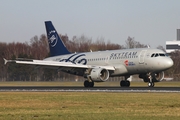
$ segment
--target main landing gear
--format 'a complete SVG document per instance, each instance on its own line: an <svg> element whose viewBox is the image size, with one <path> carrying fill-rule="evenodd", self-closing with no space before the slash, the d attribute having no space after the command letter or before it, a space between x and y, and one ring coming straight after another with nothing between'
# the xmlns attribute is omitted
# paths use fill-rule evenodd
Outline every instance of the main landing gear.
<svg viewBox="0 0 180 120"><path fill-rule="evenodd" d="M131 76L125 76L125 80L120 81L120 86L123 87L130 87L130 81L126 80Z"/></svg>
<svg viewBox="0 0 180 120"><path fill-rule="evenodd" d="M122 80L121 82L120 80L120 86L123 87L129 87L130 85L130 81L126 80Z"/></svg>
<svg viewBox="0 0 180 120"><path fill-rule="evenodd" d="M84 83L84 87L94 87L94 82L92 80L91 82L87 80L85 80Z"/></svg>

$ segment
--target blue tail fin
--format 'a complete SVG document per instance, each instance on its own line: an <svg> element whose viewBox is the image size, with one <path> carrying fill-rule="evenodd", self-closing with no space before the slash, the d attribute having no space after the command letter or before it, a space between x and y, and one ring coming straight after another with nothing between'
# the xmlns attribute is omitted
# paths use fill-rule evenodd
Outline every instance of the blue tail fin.
<svg viewBox="0 0 180 120"><path fill-rule="evenodd" d="M51 21L45 21L46 30L47 34L48 40L50 51L51 56L56 56L61 55L70 54L70 53L59 36Z"/></svg>

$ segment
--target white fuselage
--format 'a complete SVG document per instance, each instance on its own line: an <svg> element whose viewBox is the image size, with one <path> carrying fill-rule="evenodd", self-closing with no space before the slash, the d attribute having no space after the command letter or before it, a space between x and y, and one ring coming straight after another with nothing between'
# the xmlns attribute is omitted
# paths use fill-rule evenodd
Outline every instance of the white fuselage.
<svg viewBox="0 0 180 120"><path fill-rule="evenodd" d="M70 54L53 57L50 57L43 60L51 61L70 62L74 63L75 64L94 65L94 66L98 65L99 66L114 66L115 70L110 76L116 76L128 74L130 75L135 74L145 73L152 72L156 72L163 71L169 68L173 65L173 61L168 57L166 55L163 51L158 49L143 48L141 49L126 49L120 50L102 51L94 52L76 53Z"/></svg>

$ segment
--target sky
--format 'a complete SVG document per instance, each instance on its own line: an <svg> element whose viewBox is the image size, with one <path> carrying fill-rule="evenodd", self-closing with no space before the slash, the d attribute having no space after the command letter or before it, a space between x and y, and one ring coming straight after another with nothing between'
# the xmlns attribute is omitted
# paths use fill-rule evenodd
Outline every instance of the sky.
<svg viewBox="0 0 180 120"><path fill-rule="evenodd" d="M30 39L34 37L35 35L40 36L46 33L44 21L52 21L58 33L63 35L67 34L70 40L75 36L79 37L83 35L95 41L99 38L104 38L105 41L109 41L116 44L125 45L125 41L127 40L128 36L134 37L134 40L139 42L142 44L147 44L154 48L158 47L160 45L165 47L166 41L175 40L177 35L176 30L180 28L180 0L0 0L0 42L30 42Z"/></svg>

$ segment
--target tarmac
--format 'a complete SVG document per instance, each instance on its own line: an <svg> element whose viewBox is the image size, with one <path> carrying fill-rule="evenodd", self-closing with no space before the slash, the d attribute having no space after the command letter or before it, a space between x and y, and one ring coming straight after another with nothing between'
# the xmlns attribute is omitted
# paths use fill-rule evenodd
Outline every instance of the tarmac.
<svg viewBox="0 0 180 120"><path fill-rule="evenodd" d="M86 87L72 86L74 87L70 86L1 86L0 88L0 92L180 92L180 87L109 87L105 86L97 87L89 88L91 87L85 88Z"/></svg>

